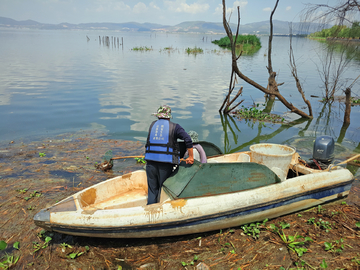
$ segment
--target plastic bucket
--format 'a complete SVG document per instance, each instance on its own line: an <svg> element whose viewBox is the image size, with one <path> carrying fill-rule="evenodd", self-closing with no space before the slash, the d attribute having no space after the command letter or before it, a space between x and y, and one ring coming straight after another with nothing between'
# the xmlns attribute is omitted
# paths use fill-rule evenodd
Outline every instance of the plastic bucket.
<svg viewBox="0 0 360 270"><path fill-rule="evenodd" d="M284 145L263 143L261 144L257 144L250 146L252 161L266 166L276 173L283 182L286 178L292 158L293 154L295 153L295 149L291 147Z"/></svg>

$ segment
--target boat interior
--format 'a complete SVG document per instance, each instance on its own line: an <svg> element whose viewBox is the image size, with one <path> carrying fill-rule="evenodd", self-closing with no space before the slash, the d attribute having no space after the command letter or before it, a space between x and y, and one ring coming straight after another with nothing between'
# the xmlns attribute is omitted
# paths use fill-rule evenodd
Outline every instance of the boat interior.
<svg viewBox="0 0 360 270"><path fill-rule="evenodd" d="M144 207L147 203L147 182L145 169L134 172L117 177L104 182L78 193L77 197L78 205L84 210L111 209L127 208L140 206ZM319 170L310 168L301 162L300 156L295 152L292 156L285 172L283 171L279 172L274 168L269 168L278 175L281 181L301 175L317 173L322 172ZM207 162L211 164L222 163L240 163L255 162L251 151L248 151L210 157ZM165 191L163 187L159 203L161 203L175 199Z"/></svg>

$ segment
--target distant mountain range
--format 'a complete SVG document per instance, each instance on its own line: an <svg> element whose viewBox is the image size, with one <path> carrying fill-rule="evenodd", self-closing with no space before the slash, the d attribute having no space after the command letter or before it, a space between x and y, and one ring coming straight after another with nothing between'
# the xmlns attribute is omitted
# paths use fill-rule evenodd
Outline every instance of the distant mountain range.
<svg viewBox="0 0 360 270"><path fill-rule="evenodd" d="M146 23L129 22L125 23L91 23L71 24L67 23L53 24L47 24L34 21L33 20L19 21L4 17L0 17L0 28L21 28L34 29L57 30L69 29L72 30L114 30L130 32L142 31L163 32L195 33L214 34L225 34L225 31L222 22L218 23L213 22L195 21L190 21L181 23L174 26ZM245 24L240 26L240 34L248 34L269 35L269 20L260 22ZM300 23L292 23L292 33L295 35L305 35L319 30L320 29L318 24L310 23L306 24ZM289 22L276 20L273 20L274 34L277 35L289 35ZM236 28L236 24L230 24L230 25L235 35Z"/></svg>

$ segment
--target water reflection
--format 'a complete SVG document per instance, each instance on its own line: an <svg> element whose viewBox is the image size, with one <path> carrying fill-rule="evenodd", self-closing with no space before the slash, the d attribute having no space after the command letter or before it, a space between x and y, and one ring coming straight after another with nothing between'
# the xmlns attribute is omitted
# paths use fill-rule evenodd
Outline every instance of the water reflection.
<svg viewBox="0 0 360 270"><path fill-rule="evenodd" d="M354 122L347 128L342 128L342 112L337 104L325 105L314 99L312 101L315 117L313 121L304 122L296 120L297 116L288 112L286 118L291 124L282 126L278 124L264 124L243 121L227 116L219 115L218 111L227 92L231 69L231 55L210 42L214 39L219 39L219 36L164 34L152 35L148 33L113 33L106 31L0 31L2 42L0 73L0 124L0 137L4 140L10 140L31 134L55 134L82 129L98 128L105 131L109 138L136 140L145 140L149 124L154 120L152 114L159 105L168 104L173 108L174 121L180 124L187 130L197 130L200 140L206 140L215 144L228 152L242 150L253 143L265 141L276 143L283 143L294 137L311 137L324 134L335 136L339 135L338 141L352 149L358 146L359 140L358 123ZM319 80L314 62L317 61L317 51L321 45L316 41L304 39L296 39L293 44L296 56L300 59L298 72L304 77L306 95L320 95ZM288 68L287 38L275 37L273 41L273 69L279 69L279 82L286 82L280 89L284 96L299 108L303 102L299 96ZM256 53L250 56L242 56L239 61L239 65L249 77L266 86L268 75L266 67L267 37L261 37L263 47ZM287 110L278 100L264 101L263 93L240 80L236 88L244 87L243 96L245 107L255 103L265 103L264 111L282 114ZM115 36L124 38L123 49L118 47L116 38L116 48L100 44L99 36ZM195 56L186 54L185 49L197 46L203 49L205 53ZM153 47L151 52L137 52L130 50L137 46ZM358 107L352 110L351 116L352 120L360 116ZM350 69L349 78L358 73L358 69ZM164 47L170 47L175 50L164 53ZM355 66L360 62L353 61Z"/></svg>
<svg viewBox="0 0 360 270"><path fill-rule="evenodd" d="M220 114L221 123L223 128L224 136L224 153L231 153L247 149L253 144L264 142L275 142L276 138L284 138L280 143L291 145L295 147L299 146L299 154L311 159L313 143L316 137L326 134L332 136L336 142L335 156L339 159L346 159L354 153L360 153L360 145L359 140L351 141L345 138L351 136L346 133L349 132L358 137L358 133L353 129L349 129L350 125L343 124L339 129L336 125L340 123L335 121L338 119L340 107L338 103L328 104L330 103L323 103L320 111L317 117L313 119L298 118L285 124L273 124L271 128L273 132L268 132L268 126L272 124L244 119L240 121L234 117ZM252 130L252 137L246 141L240 139L245 125ZM289 137L286 132L290 130L298 132ZM266 108L272 106L264 106ZM352 122L356 122L355 118Z"/></svg>
<svg viewBox="0 0 360 270"><path fill-rule="evenodd" d="M353 59L359 62L360 58L360 41L352 41L342 40L344 41L335 40L335 41L323 43L325 46L327 51L328 50L333 50L340 54L344 53L346 57L346 59Z"/></svg>
<svg viewBox="0 0 360 270"><path fill-rule="evenodd" d="M305 132L309 127L312 121L312 119L299 118L286 124L275 125L279 127L274 131L268 134L263 134L263 129L267 124L263 122L253 122L252 120L244 121L251 125L251 129L257 129L255 137L248 141L242 143L238 145L238 135L236 131L241 132L238 126L240 122L234 121L233 117L226 115L220 114L222 124L224 133L224 149L226 153L232 153L246 149L252 145L257 143L271 141L271 139L280 134L284 131L301 124L306 123L305 127L298 130L299 136L303 136ZM231 136L236 146L231 146L230 141L230 136Z"/></svg>

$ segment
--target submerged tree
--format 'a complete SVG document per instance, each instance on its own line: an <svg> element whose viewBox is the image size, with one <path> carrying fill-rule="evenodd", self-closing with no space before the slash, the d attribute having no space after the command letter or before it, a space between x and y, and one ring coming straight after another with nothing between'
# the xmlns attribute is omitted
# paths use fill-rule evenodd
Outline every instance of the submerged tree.
<svg viewBox="0 0 360 270"><path fill-rule="evenodd" d="M320 77L323 84L324 94L323 101L328 102L332 102L335 97L335 93L341 89L344 89L346 82L343 76L349 64L353 58L353 56L356 51L356 47L352 46L349 41L338 44L333 41L329 41L326 45L326 50L324 54L319 57L321 61L321 67L317 66Z"/></svg>
<svg viewBox="0 0 360 270"><path fill-rule="evenodd" d="M321 79L323 81L324 95L324 101L326 102L334 100L335 91L342 89L346 96L345 106L344 125L350 125L351 97L351 89L355 83L359 78L359 76L352 82L350 86L346 86L347 82L342 79L344 71L350 62L354 57L357 47L351 45L349 40L360 32L359 22L355 20L360 15L360 0L339 0L332 6L325 4L307 4L307 7L303 10L301 18L304 23L309 22L318 22L323 29L319 34L327 38L332 37L328 42L328 46L326 55L322 57L322 68L318 68ZM343 42L337 47L336 40L340 39L344 40L345 37L350 39ZM335 25L328 29L324 29L330 23ZM352 26L348 29L346 26ZM337 56L335 58L335 51Z"/></svg>
<svg viewBox="0 0 360 270"><path fill-rule="evenodd" d="M235 41L239 33L240 21L240 14L239 7L237 8L238 14L238 20L236 33L235 40L232 31L228 22L226 18L226 7L225 0L222 0L223 8L223 22L224 28L230 40L231 45L232 61L232 70L228 93L219 111L223 111L226 115L227 114L238 106L242 101L241 101L236 105L232 107L231 106L233 103L242 92L242 86L236 95L232 100L231 95L234 89L237 76L249 84L253 86L261 91L266 95L275 97L283 103L290 111L295 113L305 118L312 118L311 106L309 110L309 115L296 107L290 102L283 97L278 90L278 86L281 85L276 82L276 72L273 71L271 59L272 33L272 16L276 9L279 0L276 1L275 7L270 18L270 24L271 28L270 32L269 43L268 65L267 67L269 74L268 84L267 87L262 86L245 75L241 72L237 65L237 61L241 56L241 52L237 56L235 48Z"/></svg>

